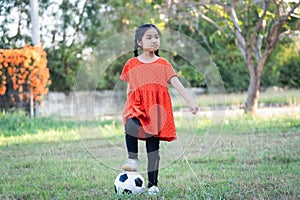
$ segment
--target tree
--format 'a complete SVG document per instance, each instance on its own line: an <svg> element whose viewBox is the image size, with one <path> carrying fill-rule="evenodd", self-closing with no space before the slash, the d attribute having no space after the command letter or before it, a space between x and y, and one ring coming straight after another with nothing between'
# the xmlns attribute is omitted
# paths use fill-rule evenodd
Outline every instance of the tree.
<svg viewBox="0 0 300 200"><path fill-rule="evenodd" d="M259 69L263 70L262 64L266 61L263 55L269 55L278 42L267 44L272 40L278 38L275 24L280 24L279 33L284 33L297 23L297 17L296 13L298 3L286 3L282 1L258 0L252 1L233 1L227 3L223 0L209 0L197 1L179 0L175 1L165 0L140 0L136 1L118 0L87 0L83 1L77 0L70 1L66 0L59 1L53 0L39 0L41 41L46 51L52 82L49 90L62 91L72 90L77 73L85 56L101 42L114 34L133 29L143 23L154 23L160 27L164 27L184 33L200 43L209 52L218 64L228 66L222 71L226 71L225 77L229 88L232 81L237 87L233 91L250 89L250 73L249 77L243 77L251 67L245 67L249 61L254 67L252 71L255 76L251 80L256 80ZM29 10L29 0L0 0L0 48L18 48L32 42L28 33L30 25ZM126 58L122 57L123 61L113 63L105 72L97 89L108 89L113 86L113 82L117 79ZM257 105L258 93L254 93L248 97L256 97L256 102L247 104L247 111L251 112L251 104ZM256 87L251 87L259 90L260 81L252 81ZM235 39L240 48L235 47ZM272 47L270 51L266 51L267 47ZM13 24L14 28L7 26Z"/></svg>
<svg viewBox="0 0 300 200"><path fill-rule="evenodd" d="M255 112L257 108L260 88L261 77L264 66L267 59L276 46L280 38L280 34L282 33L284 24L285 26L289 18L295 16L294 11L299 7L300 1L289 7L289 4L282 1L263 1L259 2L260 6L257 7L249 1L245 1L246 11L247 12L246 16L249 21L250 15L256 15L256 20L252 22L247 21L245 26L240 26L240 21L236 11L237 4L231 0L231 6L226 6L231 16L232 21L234 24L234 29L236 34L237 44L246 62L249 71L250 79L247 98L245 105L245 112Z"/></svg>
<svg viewBox="0 0 300 200"><path fill-rule="evenodd" d="M50 70L52 83L50 87L51 91L69 91L73 88L78 70L82 65L84 59L100 42L117 33L132 29L143 23L159 23L159 16L156 11L162 0L153 1L151 0L140 0L135 2L123 0L113 0L109 1L105 0L72 0L74 1L64 0L60 1L54 0L39 0L39 6L41 41L47 53L48 65ZM30 24L29 11L29 0L22 1L18 0L8 0L6 1L0 0L0 48L12 48L21 47L25 44L31 43L29 31ZM106 89L111 88L112 84L111 80L115 80L119 74L121 64L118 69L111 67L107 70L113 70L108 73L106 82L101 84L101 89ZM13 31L10 25L14 25L17 31ZM15 14L15 18L11 17Z"/></svg>
<svg viewBox="0 0 300 200"><path fill-rule="evenodd" d="M1 15L0 22L0 48L6 49L11 48L18 48L30 43L31 37L26 34L23 33L27 30L23 28L29 27L30 22L29 11L30 7L29 6L29 0L20 1L18 0L0 0L0 17Z"/></svg>
<svg viewBox="0 0 300 200"><path fill-rule="evenodd" d="M38 0L30 0L30 13L32 28L32 41L33 45L37 46L40 45L40 38L39 23L39 19L38 4ZM31 90L30 93L30 116L33 117L34 113L34 108L33 95ZM39 104L40 103L36 102L35 111L37 117L39 114Z"/></svg>
<svg viewBox="0 0 300 200"><path fill-rule="evenodd" d="M268 58L278 43L280 36L296 27L292 27L290 23L295 24L300 17L299 1L291 1L263 0L253 1L249 0L243 1L239 1L231 0L230 2L214 0L204 2L188 1L182 0L176 3L172 1L166 1L169 2L168 8L173 9L174 16L180 25L185 21L189 21L190 27L199 31L199 18L209 23L219 31L223 32L229 30L231 31L231 35L235 36L236 43L246 63L250 77L249 81L247 97L244 108L246 112L255 113L258 105L261 77L264 66ZM211 18L212 12L214 16ZM203 39L206 41L209 39Z"/></svg>

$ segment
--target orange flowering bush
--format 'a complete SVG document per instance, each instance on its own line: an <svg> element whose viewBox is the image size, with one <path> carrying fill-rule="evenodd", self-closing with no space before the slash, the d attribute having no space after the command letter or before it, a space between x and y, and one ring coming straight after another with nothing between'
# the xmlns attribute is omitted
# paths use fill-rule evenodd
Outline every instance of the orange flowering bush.
<svg viewBox="0 0 300 200"><path fill-rule="evenodd" d="M26 100L26 102L29 102L30 95L30 91L32 92L33 98L35 102L41 102L42 98L48 91L48 87L50 83L50 75L49 70L47 67L47 63L46 52L41 48L43 47L26 45L21 49L0 49L0 97L6 94L9 89L13 89L14 93L10 93L10 97L13 103L18 99L19 101Z"/></svg>

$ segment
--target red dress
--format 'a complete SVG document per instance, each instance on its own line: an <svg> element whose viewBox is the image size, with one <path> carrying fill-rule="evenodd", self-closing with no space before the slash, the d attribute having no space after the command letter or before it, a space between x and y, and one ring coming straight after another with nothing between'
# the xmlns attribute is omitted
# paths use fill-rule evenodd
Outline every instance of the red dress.
<svg viewBox="0 0 300 200"><path fill-rule="evenodd" d="M135 57L128 60L123 69L120 79L128 83L130 87L123 113L123 121L124 125L128 118L138 118L142 126L138 138L144 140L146 136L145 133L158 137L162 140L169 141L176 139L176 130L174 120L170 95L168 89L169 82L172 77L177 76L171 64L165 59L161 57L151 63L144 63L138 60L139 59Z"/></svg>

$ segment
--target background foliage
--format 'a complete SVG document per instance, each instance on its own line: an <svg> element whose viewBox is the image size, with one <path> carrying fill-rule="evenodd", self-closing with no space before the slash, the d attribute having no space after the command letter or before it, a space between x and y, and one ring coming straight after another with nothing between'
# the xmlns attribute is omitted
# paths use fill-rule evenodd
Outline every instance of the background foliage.
<svg viewBox="0 0 300 200"><path fill-rule="evenodd" d="M15 107L23 107L22 104L28 104L30 97L30 91L32 95L32 99L36 102L41 102L42 98L48 91L48 87L50 83L50 77L49 70L47 66L46 52L42 48L38 46L31 46L27 45L21 49L10 49L8 50L0 49L0 98L0 105L3 105L8 108L12 106Z"/></svg>
<svg viewBox="0 0 300 200"><path fill-rule="evenodd" d="M114 34L133 29L144 23L154 23L160 27L179 31L199 42L209 53L220 70L227 92L246 91L249 83L249 75L241 54L235 43L235 38L226 24L226 15L222 14L223 20L210 13L204 13L221 25L222 31L200 17L201 9L193 6L185 7L189 5L199 5L199 1L188 1L182 0L176 4L172 4L168 1L158 0L118 1L114 0L110 1L102 0L81 1L77 0L70 1L40 0L39 4L41 35L41 39L47 55L52 83L49 90L56 91L71 91L78 71L85 59L99 43ZM263 73L262 82L262 88L275 85L283 87L299 88L299 46L294 40L289 38L290 34L286 34L268 60ZM30 43L29 1L9 0L5 1L0 0L0 24L1 28L0 35L0 47L6 49L20 47ZM98 89L112 89L115 81L119 79L119 75L125 62L132 54L128 53L116 60L105 72L98 85ZM182 65L174 67L189 81L193 87L205 86L201 76L191 72L187 62L183 61L177 55L175 64ZM243 9L239 10L243 26L251 26L251 23L257 19L260 7L254 5L248 10ZM287 30L299 28L299 20L292 20L283 28ZM221 12L216 5L208 7L214 12ZM267 14L272 18L272 13ZM172 61L172 55L168 55Z"/></svg>

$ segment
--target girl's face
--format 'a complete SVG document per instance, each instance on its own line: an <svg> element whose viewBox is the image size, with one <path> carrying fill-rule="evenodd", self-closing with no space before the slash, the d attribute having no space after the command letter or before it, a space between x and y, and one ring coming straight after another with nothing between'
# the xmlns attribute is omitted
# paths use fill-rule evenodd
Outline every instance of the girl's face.
<svg viewBox="0 0 300 200"><path fill-rule="evenodd" d="M145 33L143 36L141 41L138 41L138 45L140 45L144 51L154 52L159 49L160 43L160 36L156 29L152 28L149 28Z"/></svg>

